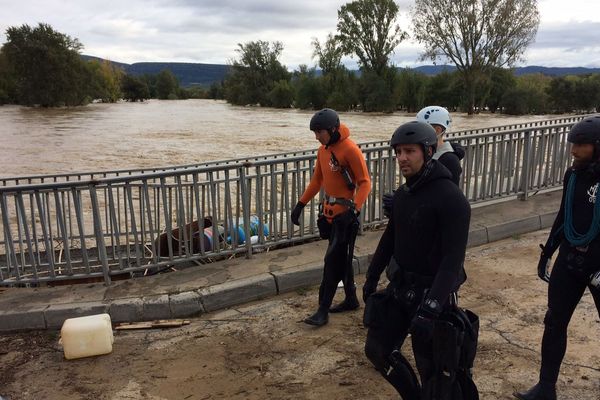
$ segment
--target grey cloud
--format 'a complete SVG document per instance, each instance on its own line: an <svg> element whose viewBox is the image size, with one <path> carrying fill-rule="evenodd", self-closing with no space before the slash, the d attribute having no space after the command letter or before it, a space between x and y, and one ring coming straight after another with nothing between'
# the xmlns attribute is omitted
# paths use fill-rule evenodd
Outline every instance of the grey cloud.
<svg viewBox="0 0 600 400"><path fill-rule="evenodd" d="M568 21L570 22L548 24L540 26L537 35L535 43L532 47L539 48L551 48L562 47L574 49L578 48L594 46L600 46L600 22L594 22L590 21L580 22Z"/></svg>

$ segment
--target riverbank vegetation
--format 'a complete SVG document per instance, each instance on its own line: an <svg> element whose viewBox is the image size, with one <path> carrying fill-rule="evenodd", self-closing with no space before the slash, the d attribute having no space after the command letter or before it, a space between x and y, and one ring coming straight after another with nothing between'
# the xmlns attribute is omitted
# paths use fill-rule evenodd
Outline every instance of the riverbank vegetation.
<svg viewBox="0 0 600 400"><path fill-rule="evenodd" d="M83 45L77 40L56 31L49 25L11 27L6 30L7 41L0 49L0 102L45 107L82 105L92 101L115 102L119 100L140 101L151 98L168 99L205 98L224 99L232 104L286 108L317 109L329 107L342 111L357 110L372 112L416 111L426 105L439 104L451 110L472 113L484 111L512 114L532 114L590 112L600 109L600 75L596 74L553 77L540 74L515 76L512 69L536 35L539 19L536 0L477 0L473 2L459 2L452 0L417 0L411 13L414 36L424 47L423 60L449 62L454 68L435 75L425 75L409 68L397 68L391 61L392 53L409 35L396 23L400 9L394 0L356 0L339 7L336 33L330 33L324 42L312 38L314 66L302 65L292 73L280 60L285 45L281 42L254 41L238 44L237 57L231 61L228 76L208 87L182 88L175 76L168 68L157 74L129 75L109 61L85 60L79 55ZM348 70L341 61L345 57L355 58L360 66L357 71Z"/></svg>

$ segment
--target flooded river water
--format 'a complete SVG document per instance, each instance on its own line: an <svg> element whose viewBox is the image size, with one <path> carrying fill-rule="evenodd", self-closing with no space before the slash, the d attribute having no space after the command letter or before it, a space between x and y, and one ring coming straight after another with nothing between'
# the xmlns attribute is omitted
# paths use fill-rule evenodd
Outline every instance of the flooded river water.
<svg viewBox="0 0 600 400"><path fill-rule="evenodd" d="M0 140L2 151L0 159L0 177L121 169L189 164L221 159L226 159L316 148L319 144L307 127L313 111L289 110L232 106L222 101L204 100L163 101L151 100L142 103L92 104L84 107L44 109L9 106L0 106ZM387 114L350 112L340 114L342 121L349 125L354 141L388 140L396 127L406 121L414 119L414 114L401 113ZM551 118L546 116L508 116L487 114L471 116L454 112L452 131L479 128Z"/></svg>

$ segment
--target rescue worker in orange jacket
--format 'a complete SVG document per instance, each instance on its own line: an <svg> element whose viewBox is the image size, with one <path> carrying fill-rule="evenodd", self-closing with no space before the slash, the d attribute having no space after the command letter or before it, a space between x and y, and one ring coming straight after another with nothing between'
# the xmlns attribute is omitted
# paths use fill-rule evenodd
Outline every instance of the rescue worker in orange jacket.
<svg viewBox="0 0 600 400"><path fill-rule="evenodd" d="M359 225L358 217L361 209L366 200L371 188L370 175L363 155L359 147L349 138L350 134L348 127L340 123L338 114L333 110L326 108L314 114L310 122L310 128L321 145L317 154L317 161L310 183L291 213L291 219L294 224L299 225L299 219L306 204L323 188L326 195L320 209L318 224L321 237L329 240L328 246L324 259L324 270L319 292L319 306L317 312L304 320L307 324L321 326L328 322L328 313L354 310L359 307L353 276L352 259L354 244ZM339 281L344 283L345 298L343 302L330 309Z"/></svg>

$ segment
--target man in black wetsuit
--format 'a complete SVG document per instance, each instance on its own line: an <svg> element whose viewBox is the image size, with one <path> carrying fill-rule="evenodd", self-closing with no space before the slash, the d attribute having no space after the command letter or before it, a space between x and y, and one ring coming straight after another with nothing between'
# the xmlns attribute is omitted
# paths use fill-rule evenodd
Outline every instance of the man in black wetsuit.
<svg viewBox="0 0 600 400"><path fill-rule="evenodd" d="M514 393L515 397L524 400L556 400L556 385L562 360L566 351L568 323L587 286L590 291L596 306L600 314L600 202L597 197L600 178L600 116L586 117L572 127L567 139L572 144L571 153L574 162L564 175L562 202L545 246L540 244L542 250L538 266L538 276L543 280L549 282L548 295L548 308L544 320L545 327L541 347L541 364L539 382L528 391ZM549 261L557 249L560 249L550 275L547 274Z"/></svg>
<svg viewBox="0 0 600 400"><path fill-rule="evenodd" d="M459 185L462 169L460 162L465 157L465 150L460 144L447 142L444 140L445 134L450 127L452 120L450 114L444 107L436 106L427 106L419 111L416 116L417 121L423 122L429 124L434 128L437 138L436 150L432 157L437 160L449 170L451 174L451 180L457 185ZM382 197L383 209L384 215L389 218L392 201L393 197L393 193L385 193Z"/></svg>
<svg viewBox="0 0 600 400"><path fill-rule="evenodd" d="M365 348L365 353L374 366L405 400L421 399L419 384L410 365L399 351L409 332L412 334L413 349L424 392L433 378L432 338L435 319L456 305L453 301L460 286L466 279L463 264L467 241L470 218L470 206L460 189L452 182L450 173L439 161L432 159L437 143L435 131L429 124L416 121L402 124L393 134L390 144L395 150L399 166L407 182L394 192L390 219L379 243L366 275L366 281L363 288L363 298L367 304L365 312L365 325L369 327ZM384 291L375 293L380 276L384 269L390 282Z"/></svg>

